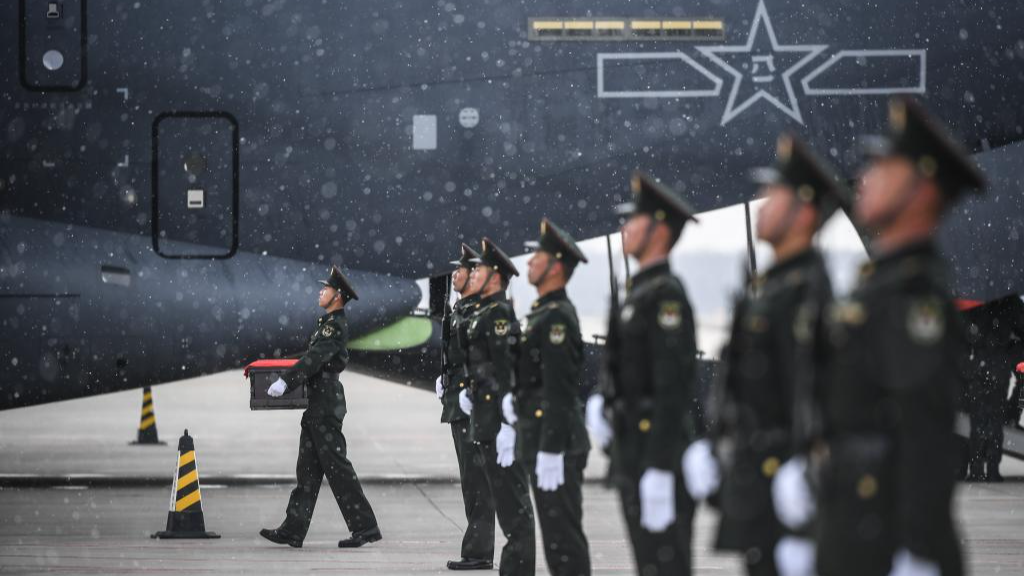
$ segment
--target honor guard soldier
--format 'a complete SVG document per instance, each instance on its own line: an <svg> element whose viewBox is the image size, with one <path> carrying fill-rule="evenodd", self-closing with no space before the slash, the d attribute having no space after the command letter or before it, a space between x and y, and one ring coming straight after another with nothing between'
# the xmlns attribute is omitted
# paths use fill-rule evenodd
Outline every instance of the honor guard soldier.
<svg viewBox="0 0 1024 576"><path fill-rule="evenodd" d="M359 297L337 266L333 266L319 294L319 304L327 313L319 318L307 351L298 362L269 387L268 395L277 397L306 383L309 404L302 416L297 466L297 486L291 493L285 520L278 529L261 529L260 535L273 542L300 548L307 533L322 481L325 475L352 536L339 542L338 546L344 548L358 547L382 539L374 513L364 494L352 464L347 457L347 446L341 427L347 410L340 373L346 368L349 356L347 348L348 329L344 308L347 303Z"/></svg>
<svg viewBox="0 0 1024 576"><path fill-rule="evenodd" d="M530 471L546 559L550 574L554 576L587 576L591 573L588 543L582 527L582 492L583 474L590 446L584 422L580 389L584 350L577 312L567 296L565 287L577 265L587 260L570 235L545 218L542 222L539 242L528 242L527 247L536 251L529 261L528 281L536 287L539 295L522 327L514 391L505 395L502 405L506 421L515 425L517 433L516 458Z"/></svg>
<svg viewBox="0 0 1024 576"><path fill-rule="evenodd" d="M506 297L508 282L519 273L511 261L489 238L483 238L481 256L471 261L476 264L471 274L470 290L480 298L473 306L466 331L470 385L460 393L459 400L461 409L470 416L471 437L477 446L491 491L499 525L508 540L501 554L499 573L503 575L532 576L535 572L535 535L533 511L529 493L529 480L525 468L515 460L516 433L513 427L503 420L501 405L504 395L511 390L519 326L512 307Z"/></svg>
<svg viewBox="0 0 1024 576"><path fill-rule="evenodd" d="M1014 389L1009 397L1013 404L1007 405L1007 382L1014 371L1018 355L1015 351L1024 335L1024 303L1014 294L970 310L964 315L968 325L967 337L971 356L966 406L970 419L970 429L966 481L1001 482L1000 466L1004 436L1003 426L1009 412L1010 418L1006 425L1015 425L1018 414L1015 410L1019 391ZM1019 377L1015 388L1019 387Z"/></svg>
<svg viewBox="0 0 1024 576"><path fill-rule="evenodd" d="M763 201L757 219L757 237L771 245L775 261L768 271L752 282L734 310L730 341L723 354L724 373L715 390L715 424L708 439L693 443L684 455L683 466L689 492L697 499L707 497L716 487L721 472L717 503L721 513L716 548L741 552L749 575L766 576L814 573L814 544L809 538L788 534L774 512L771 487L776 471L793 455L795 415L808 405L821 354L815 349L822 331L820 320L831 300L831 285L822 256L811 244L816 233L841 205L848 205L848 193L835 172L792 134L783 134L778 138L776 166L756 170L753 175Z"/></svg>
<svg viewBox="0 0 1024 576"><path fill-rule="evenodd" d="M823 449L811 453L822 458L819 500L817 565L820 576L957 576L963 573L959 541L952 518L956 450L954 446L955 409L964 384L961 370L966 352L965 332L947 286L945 266L933 239L943 215L967 190L981 190L984 180L965 152L911 99L898 97L889 104L889 135L864 141L870 160L861 177L855 213L860 225L874 234L871 250L874 262L865 266L849 300L837 303L828 315L828 335L832 349L829 369L820 395L824 421ZM792 494L807 493L804 487L788 490Z"/></svg>
<svg viewBox="0 0 1024 576"><path fill-rule="evenodd" d="M1002 457L1003 423L1005 413L1006 387L1012 368L1011 362L1006 356L995 330L990 329L983 334L976 323L971 322L968 327L967 336L969 352L967 396L965 404L970 420L966 481L999 482L1003 480L999 470ZM1009 324L1003 317L992 324L1000 327Z"/></svg>
<svg viewBox="0 0 1024 576"><path fill-rule="evenodd" d="M479 258L479 254L466 244L462 244L460 259L452 263L456 268L452 275L452 286L461 296L445 319L443 330L445 354L443 372L437 381L437 394L442 403L441 421L450 424L458 462L467 526L462 542L461 559L447 562L448 568L454 570L490 570L493 566L495 513L492 495L487 482L483 459L471 438L469 417L459 408L459 393L469 385L467 339L467 331L470 313L480 296L470 290L470 273L475 266L473 259Z"/></svg>
<svg viewBox="0 0 1024 576"><path fill-rule="evenodd" d="M592 397L587 406L588 425L600 441L605 440L607 424L602 415L606 406L610 410L613 430L612 459L638 572L645 576L687 575L691 573L691 543L694 503L684 488L679 463L684 450L696 437L696 343L692 311L682 283L672 274L667 258L687 222L694 219L692 209L676 192L638 172L632 178L633 202L620 207L619 212L629 218L622 227L624 253L637 259L641 267L631 281L621 312L610 314L606 353L610 355L608 365L615 368L602 395Z"/></svg>

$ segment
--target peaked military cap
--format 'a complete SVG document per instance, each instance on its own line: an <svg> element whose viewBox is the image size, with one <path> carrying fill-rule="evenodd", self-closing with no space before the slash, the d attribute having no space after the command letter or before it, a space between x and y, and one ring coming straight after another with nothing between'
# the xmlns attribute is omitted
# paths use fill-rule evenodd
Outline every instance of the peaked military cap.
<svg viewBox="0 0 1024 576"><path fill-rule="evenodd" d="M910 161L921 175L935 180L946 195L955 198L964 190L973 190L980 193L985 185L983 176L962 146L952 139L947 130L927 114L922 106L909 97L897 97L889 101L889 133L881 136L868 136L861 139L862 152L869 157L903 156Z"/></svg>
<svg viewBox="0 0 1024 576"><path fill-rule="evenodd" d="M519 272L508 256L489 238L485 237L482 241L482 250L479 257L470 259L471 263L490 267L507 279L513 276L518 276Z"/></svg>
<svg viewBox="0 0 1024 576"><path fill-rule="evenodd" d="M473 259L478 259L480 255L471 247L465 243L461 243L461 254L459 259L451 262L451 264L461 268L473 268L476 264Z"/></svg>
<svg viewBox="0 0 1024 576"><path fill-rule="evenodd" d="M621 215L626 216L637 214L651 214L656 220L665 222L676 230L681 230L687 221L692 220L696 222L695 211L676 191L655 180L650 176L640 171L634 171L631 181L631 189L633 196L633 201L619 205L615 211Z"/></svg>
<svg viewBox="0 0 1024 576"><path fill-rule="evenodd" d="M321 280L320 283L339 291L343 295L346 300L358 300L358 296L348 280L337 266L332 265L329 272L329 276L327 280Z"/></svg>
<svg viewBox="0 0 1024 576"><path fill-rule="evenodd" d="M850 207L851 196L848 189L832 167L811 150L804 142L791 133L785 132L778 137L776 151L776 161L773 166L758 168L752 172L751 179L758 185L784 185L792 188L798 199L815 206L821 214L821 222L827 220L838 207Z"/></svg>
<svg viewBox="0 0 1024 576"><path fill-rule="evenodd" d="M539 241L529 241L524 244L528 250L541 250L552 255L558 260L573 267L580 262L588 262L587 258L579 248L572 236L546 218L541 221Z"/></svg>

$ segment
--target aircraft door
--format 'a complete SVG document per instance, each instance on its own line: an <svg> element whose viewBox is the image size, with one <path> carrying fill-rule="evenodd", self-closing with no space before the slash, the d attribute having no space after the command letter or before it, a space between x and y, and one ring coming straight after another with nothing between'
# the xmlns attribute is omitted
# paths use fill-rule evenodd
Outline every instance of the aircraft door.
<svg viewBox="0 0 1024 576"><path fill-rule="evenodd" d="M37 92L75 92L84 86L86 79L86 52L87 46L85 0L63 0L45 1L21 0L19 5L20 77L22 88Z"/></svg>
<svg viewBox="0 0 1024 576"><path fill-rule="evenodd" d="M237 121L229 114L221 112L173 112L159 115L153 123L152 194L153 198L152 239L155 252L166 258L229 258L236 252L238 245L239 175L239 133Z"/></svg>

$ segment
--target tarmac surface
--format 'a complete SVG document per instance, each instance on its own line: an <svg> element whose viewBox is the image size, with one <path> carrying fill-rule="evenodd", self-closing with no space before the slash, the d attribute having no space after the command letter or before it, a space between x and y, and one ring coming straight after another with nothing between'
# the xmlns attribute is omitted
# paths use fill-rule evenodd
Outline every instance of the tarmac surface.
<svg viewBox="0 0 1024 576"><path fill-rule="evenodd" d="M448 573L444 562L456 557L465 525L449 428L438 423L439 406L433 394L355 374L344 375L349 412L344 424L350 455L380 522L385 540L356 550L339 550L335 541L349 534L326 485L303 549L276 546L256 536L259 528L279 525L292 486L298 434L299 411L249 412L247 382L235 371L154 387L154 403L163 446L132 446L143 396L138 390L0 412L0 574L131 574L154 573L227 574L373 573L380 574ZM1002 484L962 484L955 504L971 575L1024 574L1024 465L1008 458L1002 467L1011 480ZM631 574L632 566L616 494L600 485L608 462L596 450L591 456L585 490L585 522L595 574ZM149 535L165 527L178 437L186 427L195 440L207 529L223 536L216 540L152 540ZM714 511L704 506L697 515L694 574L739 575L743 572L736 557L716 553L711 546L717 520ZM547 574L538 542L538 574Z"/></svg>

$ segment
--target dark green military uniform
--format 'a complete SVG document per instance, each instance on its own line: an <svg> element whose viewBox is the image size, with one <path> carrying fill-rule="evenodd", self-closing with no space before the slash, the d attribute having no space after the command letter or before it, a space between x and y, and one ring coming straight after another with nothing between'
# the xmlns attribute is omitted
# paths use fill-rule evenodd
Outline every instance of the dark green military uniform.
<svg viewBox="0 0 1024 576"><path fill-rule="evenodd" d="M834 352L821 394L827 448L820 482L818 564L820 576L887 576L896 550L904 549L919 558L936 563L944 576L957 576L963 571L958 538L951 515L956 459L953 431L956 405L963 386L962 365L966 352L965 333L947 287L945 266L931 241L921 241L892 249L862 270L860 282L848 300L836 304L828 315L828 334ZM908 158L921 177L933 179L951 203L961 189L982 187L981 177L962 151L945 136L911 100L895 99L890 108L890 137L870 141L877 156Z"/></svg>
<svg viewBox="0 0 1024 576"><path fill-rule="evenodd" d="M549 572L554 576L590 576L589 546L583 531L582 482L590 445L584 422L580 390L583 359L583 343L576 311L563 288L544 295L534 302L523 326L519 349L514 397L517 419L516 459L530 472ZM570 273L577 263L586 260L569 236L545 219L538 248L563 263ZM563 455L565 483L554 491L540 490L537 485L536 464L538 452Z"/></svg>
<svg viewBox="0 0 1024 576"><path fill-rule="evenodd" d="M611 388L606 390L605 407L611 407L614 435L612 457L627 525L639 574L647 576L685 575L691 573L691 546L694 503L686 491L679 464L684 448L695 439L697 423L694 411L696 390L696 354L695 329L691 307L681 282L672 274L668 261L645 267L634 276L618 317L610 317L607 353L613 355L608 364L616 367ZM652 533L641 527L640 478L649 467L674 473L676 520L663 533ZM633 179L634 204L621 210L649 213L680 231L693 212L677 194L641 174Z"/></svg>
<svg viewBox="0 0 1024 576"><path fill-rule="evenodd" d="M480 299L473 307L466 333L467 337L470 380L469 395L473 405L470 421L472 438L483 461L498 520L507 541L500 559L500 575L534 575L536 558L533 508L529 494L529 480L525 469L519 461L506 468L498 466L495 440L502 424L501 400L511 389L514 366L514 352L520 330L514 312L503 291ZM488 267L493 274L500 274L507 278L518 274L511 262L489 239L485 238L478 265Z"/></svg>
<svg viewBox="0 0 1024 576"><path fill-rule="evenodd" d="M737 306L729 345L725 358L727 364L714 438L717 454L722 464L722 481L718 501L721 515L716 548L742 552L750 574L775 575L774 548L786 531L774 514L770 485L776 471L793 453L793 417L799 391L798 383L807 367L802 365L813 351L820 312L830 298L830 285L822 258L815 250L810 249L775 265L757 282L753 292Z"/></svg>
<svg viewBox="0 0 1024 576"><path fill-rule="evenodd" d="M992 338L980 337L970 347L969 379L966 408L970 418L970 431L968 447L968 464L966 481L1003 481L999 469L1002 458L1003 426L1007 383L1012 365L1004 351L991 343ZM968 339L972 336L969 330Z"/></svg>
<svg viewBox="0 0 1024 576"><path fill-rule="evenodd" d="M1016 294L970 309L965 315L968 321L968 337L971 353L968 394L965 404L970 417L969 458L967 476L968 481L1003 481L998 468L1002 458L1003 424L1016 424L1016 407L1018 395L1016 389L1010 396L1012 402L1008 405L1006 393L1009 374L1014 372L1018 357L1014 349L1024 331L1024 304Z"/></svg>
<svg viewBox="0 0 1024 576"><path fill-rule="evenodd" d="M301 419L301 431L296 469L297 487L292 491L287 510L287 517L280 530L300 540L306 536L322 481L325 475L349 529L356 536L377 531L377 520L364 494L352 464L347 457L347 444L341 428L347 410L344 391L339 375L346 368L349 356L347 346L349 332L344 310L340 309L319 318L307 351L294 366L281 376L290 390L306 382L309 404ZM331 278L323 283L340 291L347 300L357 299L356 295L337 268L332 268Z"/></svg>
<svg viewBox="0 0 1024 576"><path fill-rule="evenodd" d="M461 556L463 560L493 562L495 515L493 499L487 481L483 459L477 447L472 441L470 431L470 418L459 408L459 394L469 384L467 338L469 317L479 299L475 294L459 299L445 320L445 359L441 421L450 424L458 461L467 527L462 541ZM471 268L476 265L468 260L480 256L469 247L462 244L462 257L457 263L460 267Z"/></svg>
<svg viewBox="0 0 1024 576"><path fill-rule="evenodd" d="M716 548L743 552L749 575L776 575L774 549L786 530L775 516L770 487L777 469L792 455L794 418L798 405L806 405L820 361L818 346L822 314L831 299L831 286L822 256L811 247L776 264L755 281L734 311L732 334L724 355L725 375L715 394L717 419L711 435L723 469L718 501L721 517ZM763 186L781 185L793 191L786 217L791 221L805 203L816 208L820 225L848 198L835 173L798 140L786 133L778 141L776 166L756 171L754 181ZM779 226L792 225L784 220Z"/></svg>
<svg viewBox="0 0 1024 576"><path fill-rule="evenodd" d="M961 574L960 544L950 515L956 463L953 432L956 403L963 385L959 363L966 351L958 316L947 289L943 265L932 244L921 244L891 254L864 268L859 285L848 300L837 304L830 314L830 340L836 352L823 395L826 442L831 456L822 473L820 502L819 571L823 576L842 575L888 575L893 554L900 546L941 565L944 576Z"/></svg>

